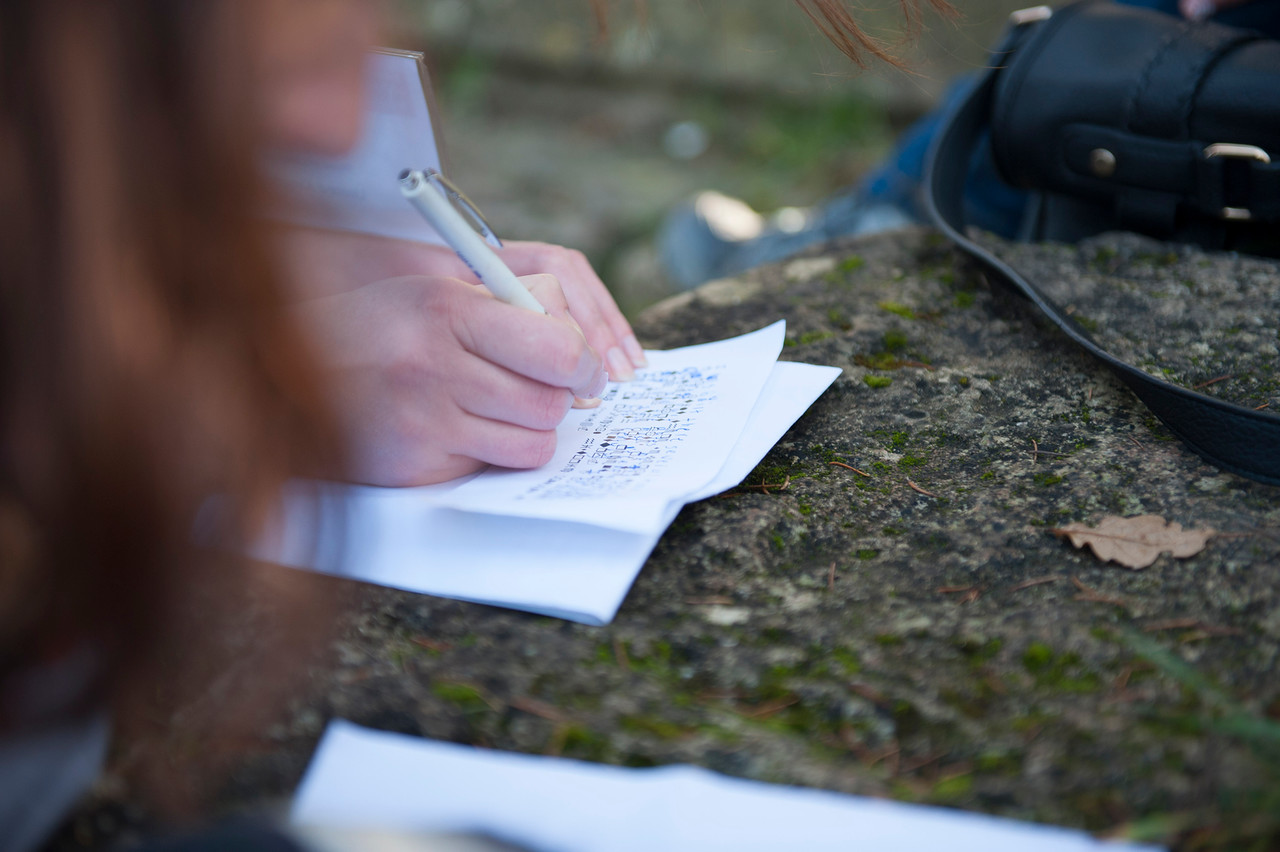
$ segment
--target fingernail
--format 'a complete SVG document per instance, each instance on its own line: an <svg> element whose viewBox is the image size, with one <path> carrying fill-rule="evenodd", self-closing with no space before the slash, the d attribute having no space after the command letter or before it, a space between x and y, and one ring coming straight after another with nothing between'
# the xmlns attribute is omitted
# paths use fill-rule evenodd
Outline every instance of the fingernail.
<svg viewBox="0 0 1280 852"><path fill-rule="evenodd" d="M635 371L631 363L618 347L612 347L606 354L606 361L610 379L617 381L629 381L635 378Z"/></svg>
<svg viewBox="0 0 1280 852"><path fill-rule="evenodd" d="M572 408L577 409L589 409L597 407L601 404L602 400L600 397L596 396L597 397L587 398L575 397Z"/></svg>
<svg viewBox="0 0 1280 852"><path fill-rule="evenodd" d="M576 398L582 400L588 400L601 397L608 384L609 378L608 373L602 366L597 372L593 381L584 391L580 397L575 395Z"/></svg>
<svg viewBox="0 0 1280 852"><path fill-rule="evenodd" d="M622 340L622 346L629 357L633 365L637 368L643 368L648 366L647 358L645 356L642 348L634 335L629 335Z"/></svg>

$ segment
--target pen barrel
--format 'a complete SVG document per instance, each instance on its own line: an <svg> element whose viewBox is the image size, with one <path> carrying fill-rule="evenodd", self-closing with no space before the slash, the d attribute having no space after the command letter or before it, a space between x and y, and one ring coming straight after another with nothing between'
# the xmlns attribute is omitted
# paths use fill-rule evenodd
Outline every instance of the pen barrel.
<svg viewBox="0 0 1280 852"><path fill-rule="evenodd" d="M448 200L425 180L420 178L413 187L402 187L403 194L471 270L486 288L504 302L543 314L547 311L494 252L481 236L477 234Z"/></svg>

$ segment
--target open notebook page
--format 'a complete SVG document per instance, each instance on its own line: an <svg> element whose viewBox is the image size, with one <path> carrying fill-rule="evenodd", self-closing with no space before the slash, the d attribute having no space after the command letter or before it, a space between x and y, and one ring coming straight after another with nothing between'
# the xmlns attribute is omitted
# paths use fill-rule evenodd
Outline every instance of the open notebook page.
<svg viewBox="0 0 1280 852"><path fill-rule="evenodd" d="M696 494L671 502L653 527L637 533L586 524L499 516L439 508L438 498L458 486L457 482L404 490L323 484L320 496L341 510L342 528L322 524L326 514L316 508L317 485L300 482L289 489L280 526L254 552L261 559L412 591L523 610L601 626L610 622L659 537L688 499L701 499L738 484L839 374L839 368L777 362L722 470Z"/></svg>
<svg viewBox="0 0 1280 852"><path fill-rule="evenodd" d="M440 505L474 512L585 523L637 532L651 531L671 504L708 484L729 457L782 348L786 324L780 321L761 330L722 341L647 354L649 365L631 382L609 384L599 408L571 411L558 431L558 446L551 462L535 470L490 469L442 497Z"/></svg>

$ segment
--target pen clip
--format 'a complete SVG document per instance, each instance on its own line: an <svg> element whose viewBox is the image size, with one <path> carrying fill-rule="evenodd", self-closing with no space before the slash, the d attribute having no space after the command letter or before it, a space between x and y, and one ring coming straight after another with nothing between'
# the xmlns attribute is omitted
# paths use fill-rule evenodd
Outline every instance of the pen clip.
<svg viewBox="0 0 1280 852"><path fill-rule="evenodd" d="M422 172L425 179L436 186L445 197L463 217L473 229L495 248L502 248L503 244L474 203L469 200L454 183L436 169L428 167Z"/></svg>

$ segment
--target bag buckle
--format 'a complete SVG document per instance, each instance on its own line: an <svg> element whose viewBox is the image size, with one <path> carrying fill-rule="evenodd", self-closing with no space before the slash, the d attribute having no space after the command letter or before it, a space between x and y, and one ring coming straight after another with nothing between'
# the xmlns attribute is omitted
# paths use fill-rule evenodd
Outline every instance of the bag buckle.
<svg viewBox="0 0 1280 852"><path fill-rule="evenodd" d="M1236 143L1216 143L1206 146L1203 150L1203 155L1206 160L1218 158L1253 161L1265 164L1271 164L1271 158L1266 151L1256 146ZM1225 220L1244 221L1252 220L1252 212L1246 207L1224 206L1219 210L1219 217Z"/></svg>

